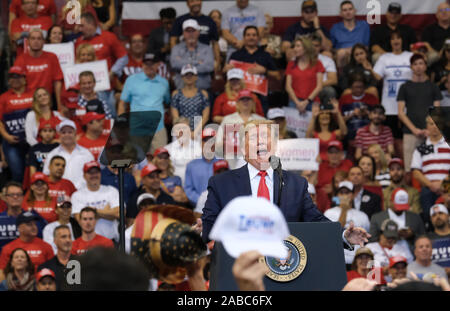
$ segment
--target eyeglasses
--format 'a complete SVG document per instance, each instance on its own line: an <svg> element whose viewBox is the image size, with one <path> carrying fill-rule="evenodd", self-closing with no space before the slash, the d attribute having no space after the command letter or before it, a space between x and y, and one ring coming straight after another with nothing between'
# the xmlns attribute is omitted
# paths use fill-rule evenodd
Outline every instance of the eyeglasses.
<svg viewBox="0 0 450 311"><path fill-rule="evenodd" d="M10 193L5 195L8 197L22 197L23 195L23 193Z"/></svg>

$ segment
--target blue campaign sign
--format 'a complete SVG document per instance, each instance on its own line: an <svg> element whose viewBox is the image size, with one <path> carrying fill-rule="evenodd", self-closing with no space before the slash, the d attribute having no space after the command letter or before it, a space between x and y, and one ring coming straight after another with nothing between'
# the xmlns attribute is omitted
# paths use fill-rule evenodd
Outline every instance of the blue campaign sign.
<svg viewBox="0 0 450 311"><path fill-rule="evenodd" d="M440 265L438 266L446 267L450 267L450 238L446 238L448 239L442 239L434 240L432 244L432 259L433 263Z"/></svg>

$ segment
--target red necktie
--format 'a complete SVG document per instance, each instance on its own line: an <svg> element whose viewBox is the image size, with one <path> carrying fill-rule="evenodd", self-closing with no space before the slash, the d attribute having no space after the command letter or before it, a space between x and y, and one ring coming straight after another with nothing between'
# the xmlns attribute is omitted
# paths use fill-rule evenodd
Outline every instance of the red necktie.
<svg viewBox="0 0 450 311"><path fill-rule="evenodd" d="M267 174L267 172L265 171L261 171L257 174L260 176L261 176L258 189L257 196L257 197L261 197L265 198L270 201L270 194L267 186L265 181L265 177Z"/></svg>

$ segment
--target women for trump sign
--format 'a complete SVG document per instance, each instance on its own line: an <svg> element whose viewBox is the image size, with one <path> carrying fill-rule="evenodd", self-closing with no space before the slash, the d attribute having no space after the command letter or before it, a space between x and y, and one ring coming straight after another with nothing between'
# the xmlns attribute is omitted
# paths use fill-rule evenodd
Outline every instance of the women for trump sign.
<svg viewBox="0 0 450 311"><path fill-rule="evenodd" d="M63 68L64 78L64 82L67 89L76 85L79 83L79 74L84 71L90 71L94 74L96 82L95 91L102 91L110 89L110 85L109 74L106 60L101 60L99 61L89 62L85 63L77 64Z"/></svg>
<svg viewBox="0 0 450 311"><path fill-rule="evenodd" d="M319 153L319 139L282 139L277 142L277 150L276 155L280 157L283 169L288 170L318 170L319 165L316 159Z"/></svg>

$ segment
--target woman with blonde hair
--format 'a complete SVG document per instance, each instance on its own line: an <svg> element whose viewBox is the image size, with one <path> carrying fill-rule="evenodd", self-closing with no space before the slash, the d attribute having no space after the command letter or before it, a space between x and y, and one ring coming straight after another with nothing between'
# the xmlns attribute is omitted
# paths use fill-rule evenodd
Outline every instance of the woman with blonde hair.
<svg viewBox="0 0 450 311"><path fill-rule="evenodd" d="M51 96L46 89L41 87L35 90L33 97L32 110L27 113L25 122L25 126L26 140L30 146L32 146L38 143L37 137L38 135L38 129L41 119L48 120L55 126L60 123L63 118L59 112L52 110L52 103Z"/></svg>
<svg viewBox="0 0 450 311"><path fill-rule="evenodd" d="M294 41L294 51L295 59L290 61L286 68L286 82L285 87L290 99L289 106L297 108L300 112L311 111L312 109L312 104L319 101L318 95L322 89L323 74L325 70L322 64L318 59L313 45L311 40L305 37L301 37Z"/></svg>
<svg viewBox="0 0 450 311"><path fill-rule="evenodd" d="M227 71L227 81L225 85L225 91L217 97L214 103L213 107L212 118L214 123L220 124L223 120L225 116L232 114L236 112L236 105L237 97L240 91L246 88L244 78L244 73L241 69L235 68ZM257 96L253 94L252 96L256 106L256 113L261 116L264 116L264 114L261 103Z"/></svg>
<svg viewBox="0 0 450 311"><path fill-rule="evenodd" d="M384 188L390 186L390 176L388 166L388 160L383 150L379 144L371 144L368 149L368 153L375 161L376 166L375 181L379 182L380 185Z"/></svg>
<svg viewBox="0 0 450 311"><path fill-rule="evenodd" d="M88 43L83 43L78 46L76 50L76 61L77 65L79 63L92 62L96 60L96 56L94 46Z"/></svg>

